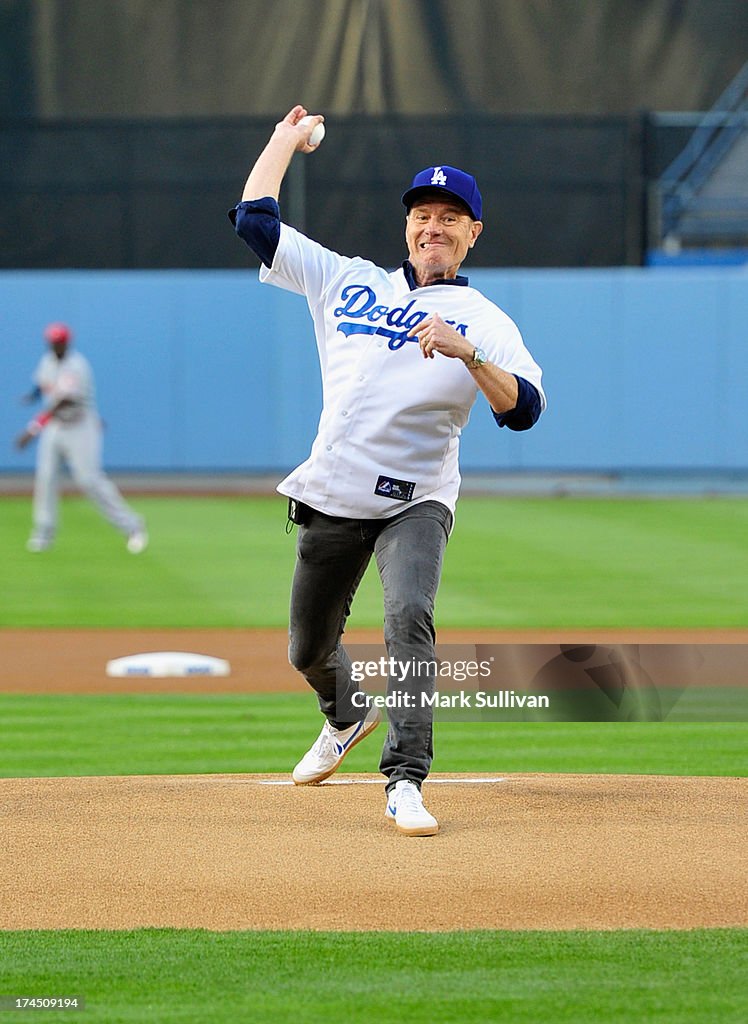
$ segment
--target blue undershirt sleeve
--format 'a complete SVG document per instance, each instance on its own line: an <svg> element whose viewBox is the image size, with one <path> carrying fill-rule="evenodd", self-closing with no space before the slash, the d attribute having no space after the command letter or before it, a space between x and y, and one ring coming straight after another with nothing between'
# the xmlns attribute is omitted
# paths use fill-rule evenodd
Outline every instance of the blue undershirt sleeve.
<svg viewBox="0 0 748 1024"><path fill-rule="evenodd" d="M500 428L505 426L514 431L521 431L529 429L537 422L541 412L541 402L539 393L533 384L515 374L518 385L518 397L516 405L513 409L503 413L493 412L494 419Z"/></svg>
<svg viewBox="0 0 748 1024"><path fill-rule="evenodd" d="M228 215L237 233L255 253L265 266L271 268L280 238L280 214L278 202L269 196L263 198L239 203Z"/></svg>

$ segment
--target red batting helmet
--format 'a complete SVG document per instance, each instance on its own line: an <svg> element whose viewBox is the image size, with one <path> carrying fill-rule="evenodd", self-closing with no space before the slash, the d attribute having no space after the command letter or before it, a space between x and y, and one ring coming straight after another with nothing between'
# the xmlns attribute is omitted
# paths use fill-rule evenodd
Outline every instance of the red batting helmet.
<svg viewBox="0 0 748 1024"><path fill-rule="evenodd" d="M44 331L44 337L50 344L69 341L71 337L71 332L69 327L62 323L56 322L48 325Z"/></svg>

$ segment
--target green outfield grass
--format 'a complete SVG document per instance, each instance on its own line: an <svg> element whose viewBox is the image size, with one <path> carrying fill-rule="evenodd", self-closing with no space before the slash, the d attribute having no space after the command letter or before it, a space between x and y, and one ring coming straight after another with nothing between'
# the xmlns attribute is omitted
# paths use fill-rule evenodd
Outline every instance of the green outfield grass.
<svg viewBox="0 0 748 1024"><path fill-rule="evenodd" d="M438 1024L638 1024L645 1021L660 1024L742 1024L748 1015L745 979L748 931L712 930L684 932L553 933L471 932L440 934L361 933L268 933L145 930L126 932L12 932L3 934L0 985L6 995L76 995L87 1000L82 1014L64 1014L65 1019L118 1024L165 1022L228 1024L245 1021L255 1024L357 1024L384 1021Z"/></svg>
<svg viewBox="0 0 748 1024"><path fill-rule="evenodd" d="M244 695L120 695L104 696L0 695L0 718L3 724L3 742L0 746L0 776L15 777L138 774L181 774L255 772L288 772L317 735L321 720L311 693ZM559 772L742 776L748 774L748 722L719 723L550 723L445 722L435 725L435 772ZM345 771L377 772L383 734L381 730L348 754Z"/></svg>
<svg viewBox="0 0 748 1024"><path fill-rule="evenodd" d="M748 501L743 499L676 500L528 499L466 498L460 502L455 530L448 546L437 612L440 627L693 627L748 626ZM232 497L136 498L134 505L147 516L152 542L146 554L135 558L125 551L122 539L80 498L65 499L59 542L53 550L32 556L23 549L29 526L30 504L27 499L4 497L0 522L0 547L4 585L0 592L0 624L7 626L194 627L285 626L295 538L285 534L285 507L283 499ZM382 619L379 580L370 569L354 605L351 626L379 626Z"/></svg>

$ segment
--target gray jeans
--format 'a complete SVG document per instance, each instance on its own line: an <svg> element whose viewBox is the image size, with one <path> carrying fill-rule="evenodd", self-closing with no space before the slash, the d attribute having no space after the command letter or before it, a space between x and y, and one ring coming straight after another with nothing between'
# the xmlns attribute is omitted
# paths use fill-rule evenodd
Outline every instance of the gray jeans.
<svg viewBox="0 0 748 1024"><path fill-rule="evenodd" d="M351 678L351 662L340 641L355 593L370 560L374 554L384 593L384 636L388 657L406 661L431 662L435 657L434 605L452 516L447 507L435 500L409 506L392 518L363 520L333 517L306 507L299 530L290 608L289 659L317 693L320 708L334 727L343 729L350 721L336 719L336 705L342 697L345 706L359 687ZM433 756L431 714L419 710L416 715L405 709L390 709L388 730L379 768L388 779L388 789L402 779L420 784L428 774ZM434 677L418 679L418 691L433 691Z"/></svg>

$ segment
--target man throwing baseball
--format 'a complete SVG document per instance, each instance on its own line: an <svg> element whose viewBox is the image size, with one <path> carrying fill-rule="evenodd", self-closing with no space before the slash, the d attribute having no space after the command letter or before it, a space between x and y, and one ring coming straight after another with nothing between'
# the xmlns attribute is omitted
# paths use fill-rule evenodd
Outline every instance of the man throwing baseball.
<svg viewBox="0 0 748 1024"><path fill-rule="evenodd" d="M52 546L57 532L60 476L63 464L67 464L77 485L111 523L127 537L127 549L134 554L140 554L147 545L148 539L143 519L125 501L115 485L101 469L101 424L95 403L93 374L90 365L83 355L71 350L72 331L65 324L53 323L44 330L48 348L34 372L34 388L24 399L28 402L44 399L44 409L28 423L16 440L16 446L21 450L39 435L33 503L33 529L27 544L28 551L41 552Z"/></svg>
<svg viewBox="0 0 748 1024"><path fill-rule="evenodd" d="M364 702L341 640L353 598L372 555L376 562L384 593L384 634L388 656L400 663L427 665L435 660L434 604L460 484L458 457L460 435L479 393L488 401L498 426L522 431L534 425L545 406L540 371L510 318L469 284L458 270L482 232L482 200L474 177L461 170L439 164L419 172L403 196L408 259L392 273L364 259L344 257L311 240L280 220L279 188L295 153L311 154L310 133L324 119L296 105L277 126L246 181L241 203L230 214L236 230L262 261L260 280L305 296L313 320L323 379L323 410L309 458L278 485L299 528L290 610L289 659L315 690L326 721L316 742L293 769L296 785L317 784L335 772L350 749L376 728L380 717L374 706L356 715L351 710ZM433 758L431 712L391 708L380 768L387 779L386 815L400 832L412 836L435 835L439 824L424 806L421 790ZM418 691L433 692L434 675L417 678ZM403 690L403 683L390 679L390 687Z"/></svg>

